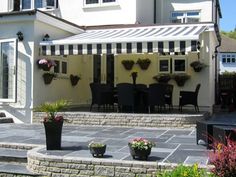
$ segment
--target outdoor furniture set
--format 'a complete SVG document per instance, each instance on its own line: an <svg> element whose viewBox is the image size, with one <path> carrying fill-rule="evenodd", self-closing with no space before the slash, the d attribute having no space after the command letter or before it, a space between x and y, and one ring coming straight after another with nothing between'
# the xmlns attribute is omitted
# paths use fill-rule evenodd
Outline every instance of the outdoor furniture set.
<svg viewBox="0 0 236 177"><path fill-rule="evenodd" d="M154 112L156 107L158 112L163 112L168 104L169 110L173 109L172 99L173 89L173 85L169 84L159 83L153 83L148 86L144 84L118 83L115 88L109 84L91 83L90 85L92 96L92 102L90 108L91 112L93 105L98 104L98 111L102 105L105 112L106 108L112 107L114 111L114 104L117 104L117 112L140 112L147 113ZM189 104L194 105L196 112L199 112L198 103L198 94L200 87L199 83L194 91L180 91L179 105L179 109L182 113L182 107Z"/></svg>
<svg viewBox="0 0 236 177"><path fill-rule="evenodd" d="M228 138L235 141L236 139L236 122L219 121L215 120L200 120L202 121L197 121L196 126L196 130L197 130L196 134L196 138L197 144L202 144L206 145L208 149L214 148L213 147L215 142L216 143L222 143L226 145L227 143L226 139Z"/></svg>

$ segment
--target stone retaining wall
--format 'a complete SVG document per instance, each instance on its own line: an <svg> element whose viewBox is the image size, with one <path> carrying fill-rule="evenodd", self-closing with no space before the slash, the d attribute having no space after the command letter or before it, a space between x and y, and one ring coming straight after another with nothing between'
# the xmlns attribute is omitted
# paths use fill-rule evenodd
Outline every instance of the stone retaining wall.
<svg viewBox="0 0 236 177"><path fill-rule="evenodd" d="M196 120L206 119L209 115L208 113L190 114L136 114L114 113L101 113L79 112L64 112L62 113L58 113L60 114L70 121L69 123L75 125L80 125L103 126L109 126L132 127L173 127L186 128L195 127L196 123ZM33 123L38 123L43 120L43 117L45 117L45 113L39 112L34 112L33 115Z"/></svg>
<svg viewBox="0 0 236 177"><path fill-rule="evenodd" d="M57 177L99 177L97 176L112 177L114 176L119 177L152 177L156 176L157 171L161 169L157 162L146 162L136 161L138 162L129 161L113 160L94 158L65 157L61 157L49 155L46 155L39 152L40 148L36 148L29 151L27 155L28 157L28 169L33 172L36 173L48 176ZM173 166L168 166L173 168Z"/></svg>

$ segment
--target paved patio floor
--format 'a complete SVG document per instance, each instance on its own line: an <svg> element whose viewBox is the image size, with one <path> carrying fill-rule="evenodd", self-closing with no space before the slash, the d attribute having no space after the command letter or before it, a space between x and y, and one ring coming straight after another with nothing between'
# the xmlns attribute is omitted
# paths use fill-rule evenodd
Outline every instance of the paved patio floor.
<svg viewBox="0 0 236 177"><path fill-rule="evenodd" d="M208 151L203 145L196 145L196 133L195 129L185 129L151 128L131 128L109 127L95 127L73 126L63 125L62 142L62 151L46 151L45 148L41 150L41 153L51 155L67 157L89 157L93 158L88 149L87 146L91 141L100 141L107 144L107 149L104 158L110 159L133 160L129 152L128 145L127 145L130 140L137 137L144 137L156 143L156 147L152 148L152 152L147 161L155 161L169 163L178 163L191 164L198 163L204 165L208 164ZM0 124L0 143L12 143L34 145L45 145L45 136L43 124Z"/></svg>

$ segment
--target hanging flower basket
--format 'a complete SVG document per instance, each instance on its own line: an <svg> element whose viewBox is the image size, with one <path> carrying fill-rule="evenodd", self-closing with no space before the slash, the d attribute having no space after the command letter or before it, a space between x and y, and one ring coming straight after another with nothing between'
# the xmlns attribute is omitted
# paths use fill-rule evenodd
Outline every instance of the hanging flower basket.
<svg viewBox="0 0 236 177"><path fill-rule="evenodd" d="M44 83L47 85L51 83L53 78L57 76L56 75L52 73L44 73L43 75Z"/></svg>
<svg viewBox="0 0 236 177"><path fill-rule="evenodd" d="M177 85L181 87L184 86L185 82L189 79L190 79L190 76L186 74L182 74L184 73L180 74L175 74L173 75L173 79L176 81Z"/></svg>
<svg viewBox="0 0 236 177"><path fill-rule="evenodd" d="M196 72L200 72L203 68L207 67L205 66L208 66L203 63L199 61L193 61L190 65L194 70Z"/></svg>
<svg viewBox="0 0 236 177"><path fill-rule="evenodd" d="M70 78L71 84L72 86L76 86L78 82L80 79L80 77L76 75L72 75L71 73Z"/></svg>
<svg viewBox="0 0 236 177"><path fill-rule="evenodd" d="M171 75L169 74L160 74L153 77L153 80L154 78L157 82L162 83L168 83L171 79Z"/></svg>
<svg viewBox="0 0 236 177"><path fill-rule="evenodd" d="M133 60L123 60L122 63L126 70L131 70L132 68L135 63Z"/></svg>
<svg viewBox="0 0 236 177"><path fill-rule="evenodd" d="M46 71L50 71L50 70L52 66L56 66L56 62L55 64L54 60L43 59L39 59L37 62L38 68L43 70Z"/></svg>
<svg viewBox="0 0 236 177"><path fill-rule="evenodd" d="M139 65L142 70L147 70L151 62L151 60L147 58L148 59L138 59L137 62L138 66Z"/></svg>

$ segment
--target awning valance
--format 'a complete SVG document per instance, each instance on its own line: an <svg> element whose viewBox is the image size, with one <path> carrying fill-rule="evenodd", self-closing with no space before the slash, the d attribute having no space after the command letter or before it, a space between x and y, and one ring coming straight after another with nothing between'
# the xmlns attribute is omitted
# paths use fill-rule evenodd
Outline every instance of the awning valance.
<svg viewBox="0 0 236 177"><path fill-rule="evenodd" d="M182 24L180 25L151 26L127 28L99 29L95 30L87 30L83 33L62 39L49 41L43 41L39 44L42 46L42 55L71 55L94 54L108 54L131 53L151 53L155 52L164 53L168 52L171 53L179 52L184 53L191 51L196 51L196 46L199 39L199 35L204 31L214 31L214 24L192 24L184 25Z"/></svg>

